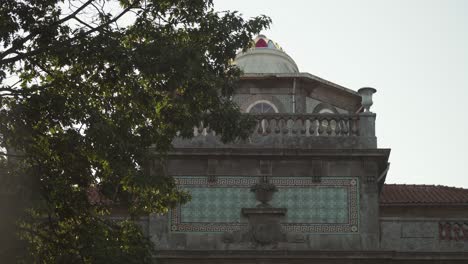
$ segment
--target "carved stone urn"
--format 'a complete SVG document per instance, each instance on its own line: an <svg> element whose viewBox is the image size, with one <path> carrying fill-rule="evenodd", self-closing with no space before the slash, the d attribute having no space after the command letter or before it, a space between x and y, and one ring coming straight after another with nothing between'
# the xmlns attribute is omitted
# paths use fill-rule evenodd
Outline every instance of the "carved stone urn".
<svg viewBox="0 0 468 264"><path fill-rule="evenodd" d="M370 112L370 108L373 104L372 96L377 90L373 88L369 87L363 87L358 90L358 93L361 95L362 101L361 103L363 108L364 108L364 112Z"/></svg>
<svg viewBox="0 0 468 264"><path fill-rule="evenodd" d="M270 183L265 179L260 182L256 184L251 187L251 191L255 193L256 199L256 200L260 202L261 203L256 206L259 207L270 207L272 206L268 203L273 199L273 194L278 191L278 190L274 184Z"/></svg>

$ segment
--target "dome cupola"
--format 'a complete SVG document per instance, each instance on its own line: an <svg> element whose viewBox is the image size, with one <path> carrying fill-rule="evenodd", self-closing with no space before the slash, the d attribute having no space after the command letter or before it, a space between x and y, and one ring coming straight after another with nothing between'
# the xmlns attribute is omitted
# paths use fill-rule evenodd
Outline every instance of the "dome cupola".
<svg viewBox="0 0 468 264"><path fill-rule="evenodd" d="M252 42L252 47L245 52L240 52L236 57L234 63L247 74L252 73L298 73L299 71L297 66L293 59L283 51L281 47L276 43L263 35L258 35Z"/></svg>

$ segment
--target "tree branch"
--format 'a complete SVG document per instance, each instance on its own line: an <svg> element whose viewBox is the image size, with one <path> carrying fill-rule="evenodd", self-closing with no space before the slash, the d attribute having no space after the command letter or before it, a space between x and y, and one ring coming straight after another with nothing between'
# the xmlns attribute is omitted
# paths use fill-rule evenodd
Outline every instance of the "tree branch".
<svg viewBox="0 0 468 264"><path fill-rule="evenodd" d="M94 29L94 27L93 27L80 19L77 17L72 18L78 21L78 22L86 26L91 29Z"/></svg>
<svg viewBox="0 0 468 264"><path fill-rule="evenodd" d="M52 48L55 46L59 46L68 44L73 41L91 34L118 20L119 19L128 12L135 6L131 5L130 6L126 8L118 15L114 17L114 18L103 24L79 35L74 37L58 43L55 45L43 48L39 48L35 50L29 52L23 53L18 53L19 55L9 58L0 60L0 64L6 64L15 62L23 59L27 57L36 55L47 50Z"/></svg>
<svg viewBox="0 0 468 264"><path fill-rule="evenodd" d="M19 91L12 88L11 87L11 86L7 87L0 87L0 92L5 92L18 93Z"/></svg>
<svg viewBox="0 0 468 264"><path fill-rule="evenodd" d="M0 58L2 59L6 57L8 55L15 52L18 47L23 45L28 41L32 39L39 34L42 30L37 30L37 32L33 33L31 33L27 36L21 39L16 41L14 45L0 54ZM73 18L87 6L91 4L94 0L88 0L88 1L84 3L81 7L77 8L74 12L67 16L46 27L49 27L59 25Z"/></svg>
<svg viewBox="0 0 468 264"><path fill-rule="evenodd" d="M24 155L18 155L12 154L8 154L5 152L0 151L0 156L15 157L19 157L23 158L27 156Z"/></svg>
<svg viewBox="0 0 468 264"><path fill-rule="evenodd" d="M40 238L49 242L58 245L62 245L59 243L54 239L43 234L38 232L35 230L29 228L23 227L18 227L18 229L22 231L27 232Z"/></svg>

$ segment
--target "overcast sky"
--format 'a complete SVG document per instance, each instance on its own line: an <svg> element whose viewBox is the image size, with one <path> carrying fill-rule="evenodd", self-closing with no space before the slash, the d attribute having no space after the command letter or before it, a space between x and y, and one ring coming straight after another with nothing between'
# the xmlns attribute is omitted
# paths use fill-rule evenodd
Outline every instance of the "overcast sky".
<svg viewBox="0 0 468 264"><path fill-rule="evenodd" d="M379 148L391 148L390 160L391 164L386 183L429 184L445 185L468 188L468 115L467 111L468 93L468 1L460 0L325 0L292 0L286 1L268 0L215 0L215 9L220 10L239 10L246 18L265 13L273 19L273 25L264 34L278 43L296 62L301 72L308 72L354 90L368 85L378 90L374 97L374 105L371 110L377 113L377 135Z"/></svg>

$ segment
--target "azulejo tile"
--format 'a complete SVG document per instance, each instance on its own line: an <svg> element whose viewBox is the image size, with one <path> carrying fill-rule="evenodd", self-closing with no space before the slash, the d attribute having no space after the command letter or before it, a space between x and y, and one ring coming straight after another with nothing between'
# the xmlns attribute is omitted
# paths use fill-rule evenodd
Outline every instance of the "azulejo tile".
<svg viewBox="0 0 468 264"><path fill-rule="evenodd" d="M284 228L289 231L315 233L351 233L358 232L359 214L359 200L357 178L351 177L327 177L318 183L307 177L271 177L270 181L276 185L279 189L271 203L275 207L288 208L286 220L282 223ZM195 177L185 176L176 178L177 187L188 191L192 194L192 201L171 211L171 230L175 232L218 232L239 230L243 224L241 224L241 208L255 207L256 203L254 195L250 190L251 186L257 182L257 177L218 177L216 183L207 183L207 177Z"/></svg>

